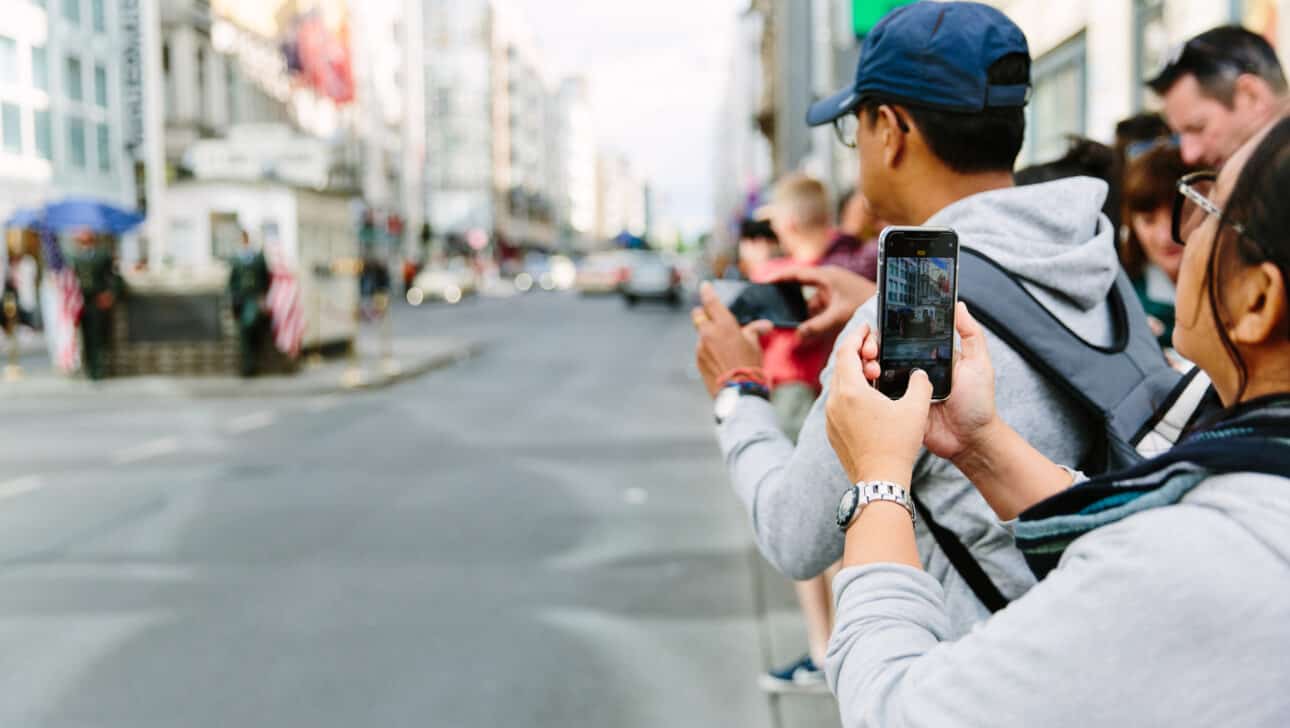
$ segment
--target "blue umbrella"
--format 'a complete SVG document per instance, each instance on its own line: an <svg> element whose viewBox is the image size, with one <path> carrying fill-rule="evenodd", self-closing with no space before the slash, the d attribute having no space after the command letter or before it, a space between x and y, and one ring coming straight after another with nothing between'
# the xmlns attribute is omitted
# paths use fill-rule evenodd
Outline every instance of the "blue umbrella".
<svg viewBox="0 0 1290 728"><path fill-rule="evenodd" d="M4 227L14 229L30 229L38 226L42 215L42 211L38 209L26 208L17 208L4 223Z"/></svg>
<svg viewBox="0 0 1290 728"><path fill-rule="evenodd" d="M69 232L87 229L95 233L117 235L130 231L143 222L144 216L136 212L125 210L110 204L88 199L69 198L65 200L47 205L44 211L44 225L53 232Z"/></svg>

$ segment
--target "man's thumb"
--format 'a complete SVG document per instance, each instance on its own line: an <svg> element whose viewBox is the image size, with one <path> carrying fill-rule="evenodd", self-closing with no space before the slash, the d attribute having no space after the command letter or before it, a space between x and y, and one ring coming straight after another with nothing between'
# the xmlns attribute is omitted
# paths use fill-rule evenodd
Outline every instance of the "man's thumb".
<svg viewBox="0 0 1290 728"><path fill-rule="evenodd" d="M930 401L934 390L929 378L926 372L920 369L916 369L911 373L906 393L903 399L914 401Z"/></svg>

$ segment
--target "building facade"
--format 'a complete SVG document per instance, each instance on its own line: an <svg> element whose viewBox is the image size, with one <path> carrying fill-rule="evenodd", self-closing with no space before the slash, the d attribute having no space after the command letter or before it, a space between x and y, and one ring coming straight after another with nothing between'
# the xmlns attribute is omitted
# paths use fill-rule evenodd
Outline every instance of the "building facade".
<svg viewBox="0 0 1290 728"><path fill-rule="evenodd" d="M1064 153L1067 135L1087 136L1107 143L1113 138L1115 123L1131 115L1158 107L1158 101L1142 82L1164 63L1172 47L1205 30L1226 23L1242 24L1262 34L1282 50L1290 46L1290 3L1285 0L1080 0L1055 4L1044 0L994 0L994 4L1010 16L1026 33L1032 51L1034 92L1027 113L1027 141L1018 164L1023 166L1053 159Z"/></svg>
<svg viewBox="0 0 1290 728"><path fill-rule="evenodd" d="M117 0L49 0L42 2L11 0L0 3L0 11L8 20L0 35L0 214L6 217L17 207L35 205L66 196L87 196L133 207L135 168L126 151L126 121L121 62L126 42L117 13Z"/></svg>

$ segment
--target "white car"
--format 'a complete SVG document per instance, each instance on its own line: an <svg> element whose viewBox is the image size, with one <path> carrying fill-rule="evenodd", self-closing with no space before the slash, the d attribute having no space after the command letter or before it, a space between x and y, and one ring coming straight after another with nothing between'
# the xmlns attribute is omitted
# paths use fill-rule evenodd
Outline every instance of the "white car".
<svg viewBox="0 0 1290 728"><path fill-rule="evenodd" d="M445 267L431 268L422 271L414 278L413 283L407 294L408 302L415 306L429 300L437 300L452 304L459 303L465 296L477 293L477 283L475 273L465 263L452 263Z"/></svg>
<svg viewBox="0 0 1290 728"><path fill-rule="evenodd" d="M611 253L601 253L587 256L581 262L577 270L575 286L580 293L588 295L616 293L626 275L626 259L621 254Z"/></svg>
<svg viewBox="0 0 1290 728"><path fill-rule="evenodd" d="M658 253L650 251L631 251L630 256L627 260L624 277L620 289L628 306L633 306L644 299L665 301L674 307L680 307L683 302L683 290L681 272Z"/></svg>

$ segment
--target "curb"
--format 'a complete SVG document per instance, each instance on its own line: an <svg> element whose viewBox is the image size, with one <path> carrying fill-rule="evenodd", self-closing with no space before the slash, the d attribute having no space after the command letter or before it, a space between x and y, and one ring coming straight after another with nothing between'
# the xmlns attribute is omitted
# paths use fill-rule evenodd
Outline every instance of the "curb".
<svg viewBox="0 0 1290 728"><path fill-rule="evenodd" d="M346 371L343 366L335 365L336 375L325 382L301 382L291 377L273 377L249 380L150 377L144 378L123 378L104 385L75 380L66 381L63 387L27 389L20 384L14 385L0 383L0 402L11 400L98 398L125 399L143 398L162 399L239 399L263 397L285 398L344 394L385 389L473 358L483 351L484 343L472 341L457 343L391 372L373 372L379 365L370 365L361 371L359 378L350 383L343 381Z"/></svg>

